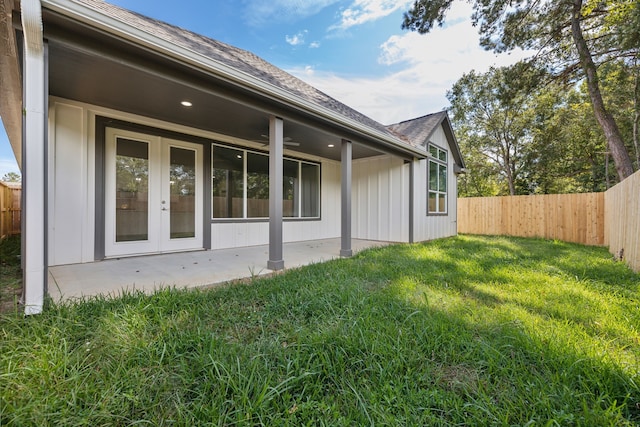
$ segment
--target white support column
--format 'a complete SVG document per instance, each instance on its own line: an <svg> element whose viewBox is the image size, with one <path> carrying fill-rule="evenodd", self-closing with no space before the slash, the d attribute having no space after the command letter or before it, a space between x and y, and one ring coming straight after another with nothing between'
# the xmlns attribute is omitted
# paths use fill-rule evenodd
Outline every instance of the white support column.
<svg viewBox="0 0 640 427"><path fill-rule="evenodd" d="M274 116L270 116L269 141L269 246L269 258L267 263L267 267L272 270L280 270L284 269L283 251L283 119Z"/></svg>
<svg viewBox="0 0 640 427"><path fill-rule="evenodd" d="M343 138L341 150L341 245L340 256L345 257L351 257L353 253L351 245L351 234L352 216L351 211L352 179L352 142L344 139Z"/></svg>
<svg viewBox="0 0 640 427"><path fill-rule="evenodd" d="M26 315L38 314L42 311L47 273L45 221L46 217L46 146L46 79L45 47L43 41L41 9L40 0L21 0L22 22L24 30L24 57L23 106L24 110L23 123L23 162L22 167L24 190L23 235L23 255L24 260L23 297Z"/></svg>
<svg viewBox="0 0 640 427"><path fill-rule="evenodd" d="M415 214L414 210L415 198L415 171L416 159L412 159L409 163L409 221L409 243L414 243L415 238L414 235L414 228Z"/></svg>

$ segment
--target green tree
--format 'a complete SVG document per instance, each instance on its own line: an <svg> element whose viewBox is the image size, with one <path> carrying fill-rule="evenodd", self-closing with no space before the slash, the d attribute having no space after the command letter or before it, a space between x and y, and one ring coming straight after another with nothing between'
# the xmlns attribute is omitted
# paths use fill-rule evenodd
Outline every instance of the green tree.
<svg viewBox="0 0 640 427"><path fill-rule="evenodd" d="M620 59L602 64L599 68L605 103L617 121L624 139L627 143L627 147L630 152L635 154L636 169L640 168L639 126L640 122L640 65L637 60L627 60Z"/></svg>
<svg viewBox="0 0 640 427"><path fill-rule="evenodd" d="M18 174L14 172L9 172L5 174L0 181L9 182L20 182L21 180L21 176Z"/></svg>
<svg viewBox="0 0 640 427"><path fill-rule="evenodd" d="M476 158L474 166L469 165L470 176L477 175L467 183L472 185L471 190L482 191L488 190L492 187L502 193L501 188L505 187L511 195L530 192L529 188L518 188L518 183L522 181L524 155L532 137L531 133L533 116L530 111L530 89L536 86L540 73L523 62L512 67L492 68L486 73L482 74L471 71L458 80L447 94L452 106L451 110L462 147L465 151L465 158ZM498 171L499 177L491 184L485 180L477 182L477 178L486 177ZM474 173L473 167L478 168Z"/></svg>
<svg viewBox="0 0 640 427"><path fill-rule="evenodd" d="M570 87L553 82L537 89L531 104L534 110L533 133L532 141L526 152L524 169L529 173L530 187L540 194L601 191L605 189L608 181L614 182L616 178L613 164L611 168L614 174L609 177L605 176L606 144L603 133L596 123L584 85Z"/></svg>
<svg viewBox="0 0 640 427"><path fill-rule="evenodd" d="M459 179L460 196L482 196L516 194L540 194L602 191L617 179L613 166L607 171L608 156L604 136L593 115L585 85L565 85L545 79L542 73L523 64L512 67L491 69L483 74L472 72L464 75L447 94L451 103L452 120L469 172ZM629 120L621 120L625 133ZM608 85L618 80L607 78ZM622 100L614 101L623 104Z"/></svg>
<svg viewBox="0 0 640 427"><path fill-rule="evenodd" d="M584 78L586 82L594 116L602 130L615 164L620 181L633 173L633 165L616 120L606 107L602 96L596 63L605 62L613 58L637 55L637 27L621 24L637 18L639 7L637 0L467 0L473 3L474 13L472 17L474 24L480 26L481 44L486 49L503 52L519 47L538 51L537 59L549 66L550 71L556 76L575 81ZM442 25L447 12L454 0L416 0L410 10L404 14L403 28L427 33L436 25Z"/></svg>

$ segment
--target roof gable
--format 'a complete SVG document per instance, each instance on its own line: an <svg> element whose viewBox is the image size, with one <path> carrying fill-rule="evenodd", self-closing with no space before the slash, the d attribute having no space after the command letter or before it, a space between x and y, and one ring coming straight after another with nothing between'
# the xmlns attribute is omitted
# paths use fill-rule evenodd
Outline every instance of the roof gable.
<svg viewBox="0 0 640 427"><path fill-rule="evenodd" d="M450 120L446 111L441 111L436 113L430 114L424 116L394 124L387 126L390 130L404 136L408 142L415 146L422 147L426 145L433 134L441 125L446 136L451 151L457 164L464 169L464 163Z"/></svg>

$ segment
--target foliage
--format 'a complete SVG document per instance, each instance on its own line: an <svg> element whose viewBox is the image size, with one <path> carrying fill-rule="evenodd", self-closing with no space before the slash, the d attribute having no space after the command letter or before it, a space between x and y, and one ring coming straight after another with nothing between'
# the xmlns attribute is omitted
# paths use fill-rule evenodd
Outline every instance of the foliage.
<svg viewBox="0 0 640 427"><path fill-rule="evenodd" d="M510 68L491 68L487 73L481 74L471 71L457 81L447 95L452 105L453 119L461 133L460 137L464 144L465 159L479 154L484 164L475 164L476 168L485 166L496 171L501 175L499 180L505 183L510 195L521 193L515 186L523 172L525 151L532 138L531 134L533 117L530 113L530 89L540 77L539 71L532 68L526 63L519 63ZM479 185L475 179L477 190ZM472 168L470 174L474 173Z"/></svg>
<svg viewBox="0 0 640 427"><path fill-rule="evenodd" d="M639 398L640 316L640 277L612 258L606 250L552 241L464 236L421 244L391 246L366 251L350 259L341 259L293 270L273 277L216 289L194 291L163 289L152 295L131 292L114 299L96 298L59 305L50 304L43 314L25 319L16 313L0 317L0 419L3 425L406 425L566 425L631 426L640 422Z"/></svg>
<svg viewBox="0 0 640 427"><path fill-rule="evenodd" d="M640 23L638 2L613 0L544 0L540 1L526 0L473 0L474 13L472 18L475 25L480 25L481 46L499 52L505 52L517 47L534 51L536 60L545 66L549 72L564 82L576 82L584 79L597 123L602 129L617 170L619 178L623 179L633 173L633 165L616 121L604 104L601 91L597 65L619 58L638 58L638 26L623 24L627 22ZM423 33L431 31L435 25L442 25L453 0L416 0L413 6L404 16L403 27Z"/></svg>
<svg viewBox="0 0 640 427"><path fill-rule="evenodd" d="M0 180L0 181L7 182L20 182L22 177L18 174L14 172L7 172Z"/></svg>
<svg viewBox="0 0 640 427"><path fill-rule="evenodd" d="M21 241L20 235L7 236L9 237L4 239L0 239L0 263L7 265L15 266L20 265Z"/></svg>
<svg viewBox="0 0 640 427"><path fill-rule="evenodd" d="M463 76L447 94L451 103L452 120L469 173L459 179L460 196L485 196L515 194L543 194L603 191L617 183L618 179L604 135L593 114L586 83L568 85L540 74L540 70L526 64L518 64L508 68L493 68L483 74L472 72ZM601 83L605 103L614 114L628 151L638 155L639 151L635 144L640 118L640 104L636 99L638 67L626 61L616 60L600 65ZM509 176L503 166L505 153L512 167L513 193L509 184ZM508 137L511 144L503 142Z"/></svg>
<svg viewBox="0 0 640 427"><path fill-rule="evenodd" d="M0 315L4 312L14 312L18 309L17 302L22 289L22 274L20 258L21 248L21 240L19 235L13 235L0 240Z"/></svg>

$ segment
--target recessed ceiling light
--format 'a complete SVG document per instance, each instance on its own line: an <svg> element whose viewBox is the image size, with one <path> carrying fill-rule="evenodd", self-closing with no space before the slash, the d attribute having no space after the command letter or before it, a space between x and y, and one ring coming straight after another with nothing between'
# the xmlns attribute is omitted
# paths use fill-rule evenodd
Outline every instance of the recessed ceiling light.
<svg viewBox="0 0 640 427"><path fill-rule="evenodd" d="M333 144L329 144L328 146L329 148L333 148L336 146Z"/></svg>
<svg viewBox="0 0 640 427"><path fill-rule="evenodd" d="M183 101L181 101L181 105L185 107L191 107L193 105L192 102L185 100Z"/></svg>

